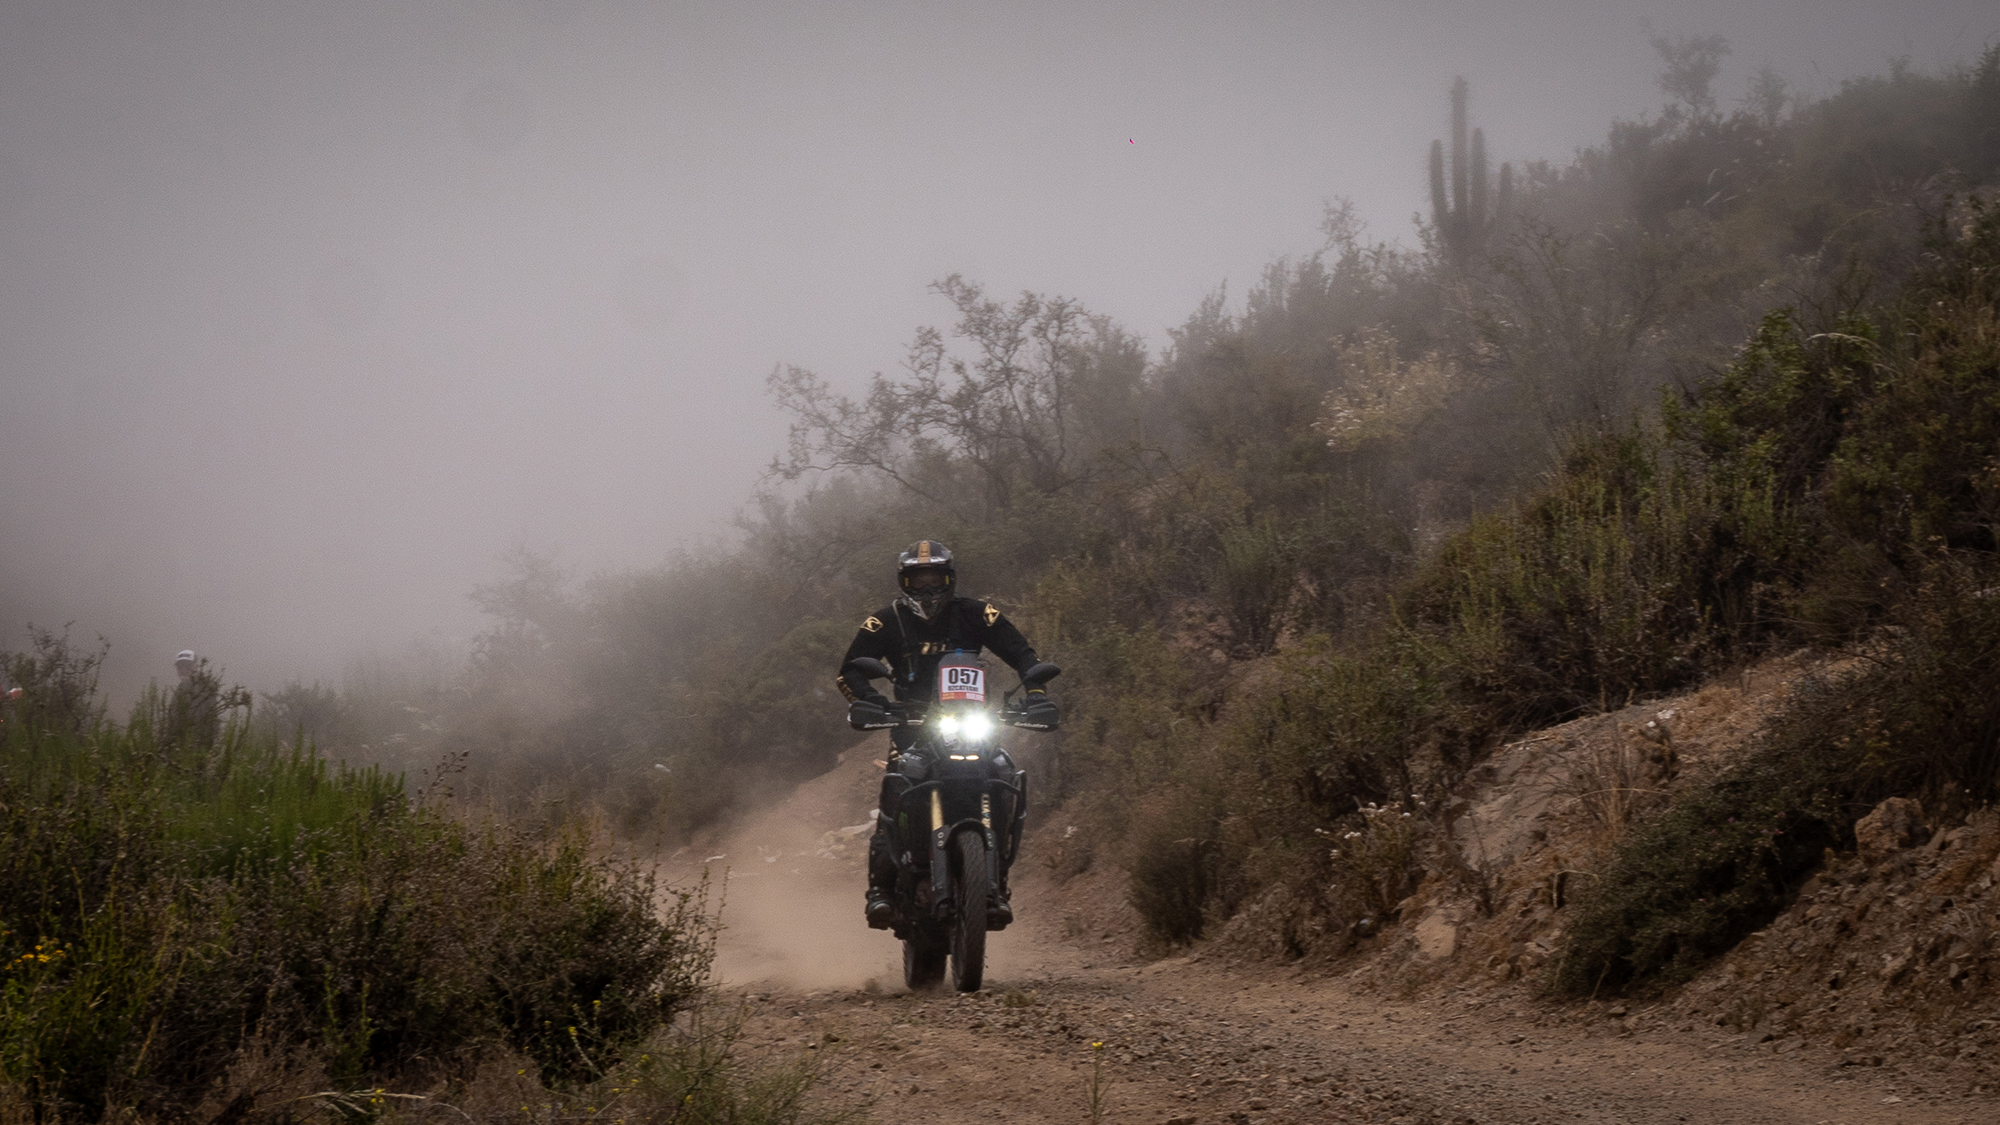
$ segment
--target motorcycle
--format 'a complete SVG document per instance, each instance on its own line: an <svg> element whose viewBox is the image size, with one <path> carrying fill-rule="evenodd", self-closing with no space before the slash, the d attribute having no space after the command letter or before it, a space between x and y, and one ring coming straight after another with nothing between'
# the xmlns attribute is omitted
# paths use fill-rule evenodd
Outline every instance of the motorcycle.
<svg viewBox="0 0 2000 1125"><path fill-rule="evenodd" d="M908 728L915 734L891 766L885 789L902 789L881 811L888 819L897 871L891 930L903 944L905 983L914 991L939 985L949 965L953 987L960 992L977 991L982 985L987 932L1004 928L1009 918L992 912L1002 875L1018 853L1028 802L1028 780L994 738L1000 727L1052 731L1056 724L1052 706L1015 705L1014 691L1041 687L1061 673L1053 664L1037 663L1023 673L1021 688L1007 691L997 711L987 704L986 671L969 654L955 653L939 662L936 701L897 700L851 723L861 730ZM858 658L846 667L871 680L894 679L890 668L878 659Z"/></svg>

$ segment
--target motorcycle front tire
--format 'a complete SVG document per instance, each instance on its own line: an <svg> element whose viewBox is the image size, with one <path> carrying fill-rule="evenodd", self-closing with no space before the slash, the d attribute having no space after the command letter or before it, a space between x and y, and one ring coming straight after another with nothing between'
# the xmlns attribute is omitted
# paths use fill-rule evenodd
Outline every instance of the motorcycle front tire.
<svg viewBox="0 0 2000 1125"><path fill-rule="evenodd" d="M950 958L953 985L959 992L976 992L982 987L986 933L989 858L984 839L978 832L964 831L953 837L950 847L956 885L956 912L950 928Z"/></svg>

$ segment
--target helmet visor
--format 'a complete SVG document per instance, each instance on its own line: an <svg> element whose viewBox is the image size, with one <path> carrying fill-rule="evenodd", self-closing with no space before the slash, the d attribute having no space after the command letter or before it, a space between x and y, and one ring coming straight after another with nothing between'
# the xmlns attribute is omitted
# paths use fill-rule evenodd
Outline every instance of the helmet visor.
<svg viewBox="0 0 2000 1125"><path fill-rule="evenodd" d="M935 568L919 568L906 571L901 579L904 590L916 604L928 614L936 611L950 596L954 578L949 572Z"/></svg>

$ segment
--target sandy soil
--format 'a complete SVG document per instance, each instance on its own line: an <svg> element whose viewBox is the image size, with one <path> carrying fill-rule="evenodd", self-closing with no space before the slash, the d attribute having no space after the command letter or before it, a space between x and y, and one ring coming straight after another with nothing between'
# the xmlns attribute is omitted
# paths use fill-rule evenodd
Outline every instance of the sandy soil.
<svg viewBox="0 0 2000 1125"><path fill-rule="evenodd" d="M1545 1004L1519 980L1465 980L1401 997L1367 974L1224 960L1218 953L1149 963L1137 956L1116 872L1096 870L1058 885L1036 856L1054 851L1068 827L1053 821L1035 826L1016 871L1018 924L990 937L986 991L911 995L901 987L899 946L889 935L865 929L860 913L867 817L879 774L871 745L729 836L675 857L683 880L704 861L724 900L717 970L725 995L746 1005L748 1046L759 1053L809 1053L819 1061L827 1098L868 1107L878 1122L1124 1122L1170 1125L1331 1122L1972 1123L2000 1122L2000 1100L1935 1072L1897 1065L1855 1066L1830 1048L1683 1019L1670 1008Z"/></svg>

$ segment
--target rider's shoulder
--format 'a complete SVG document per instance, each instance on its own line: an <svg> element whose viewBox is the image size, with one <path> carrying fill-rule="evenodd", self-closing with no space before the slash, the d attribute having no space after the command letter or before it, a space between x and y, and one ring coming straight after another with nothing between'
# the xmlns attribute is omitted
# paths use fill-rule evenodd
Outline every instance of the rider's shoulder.
<svg viewBox="0 0 2000 1125"><path fill-rule="evenodd" d="M872 634L881 632L895 622L895 610L893 606L887 606L877 610L865 617L859 624L859 632Z"/></svg>
<svg viewBox="0 0 2000 1125"><path fill-rule="evenodd" d="M970 616L975 616L986 626L992 626L1002 619L1004 615L997 606L990 602L969 598L958 598L960 611Z"/></svg>

